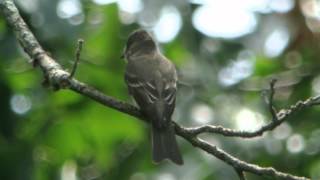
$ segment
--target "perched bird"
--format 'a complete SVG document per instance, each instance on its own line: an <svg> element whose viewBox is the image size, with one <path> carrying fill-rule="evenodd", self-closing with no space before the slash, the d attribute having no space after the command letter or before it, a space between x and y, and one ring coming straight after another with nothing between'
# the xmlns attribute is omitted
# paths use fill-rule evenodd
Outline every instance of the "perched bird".
<svg viewBox="0 0 320 180"><path fill-rule="evenodd" d="M173 162L180 165L184 163L176 141L174 129L171 123L171 117L174 111L177 87L177 74L174 64L161 54L156 43L148 32L144 30L135 30L129 37L122 57L128 60L127 61L125 76L125 81L128 87L129 92L134 98L141 110L144 116L151 122L152 136L152 152L153 161L157 163L165 159L169 159Z"/></svg>

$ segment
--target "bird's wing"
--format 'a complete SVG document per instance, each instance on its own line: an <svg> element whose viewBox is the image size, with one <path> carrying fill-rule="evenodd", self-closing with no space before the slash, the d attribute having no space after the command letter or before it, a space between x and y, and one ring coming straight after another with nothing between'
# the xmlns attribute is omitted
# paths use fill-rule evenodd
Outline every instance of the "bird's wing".
<svg viewBox="0 0 320 180"><path fill-rule="evenodd" d="M175 106L176 92L177 92L176 85L177 78L176 77L175 67L168 61L162 61L159 63L168 63L167 66L161 66L157 65L156 67L150 66L150 62L147 70L144 65L139 64L130 64L131 66L135 65L137 68L128 68L125 75L125 80L127 84L130 93L134 98L137 103L143 112L153 120L157 127L162 127L166 126L171 119Z"/></svg>
<svg viewBox="0 0 320 180"><path fill-rule="evenodd" d="M158 100L159 96L155 85L154 82L144 80L133 74L126 73L125 76L125 80L127 84L129 91L130 94L133 95L133 96L139 105L140 107L146 103L148 104L152 104L156 101Z"/></svg>
<svg viewBox="0 0 320 180"><path fill-rule="evenodd" d="M170 113L170 117L173 112L173 110L175 106L175 102L177 89L177 84L176 86L177 80L177 75L175 67L171 62L164 57L162 57L163 61L160 62L167 65L161 66L162 68L159 70L162 72L164 80L163 83L163 88L161 96L164 100L165 101L167 106L167 110L168 108Z"/></svg>
<svg viewBox="0 0 320 180"><path fill-rule="evenodd" d="M162 97L163 96L166 103L166 109L165 107L166 114L169 116L166 118L170 118L167 120L171 120L171 115L173 114L175 106L176 96L177 88L176 83L177 82L173 81L166 84L163 93Z"/></svg>

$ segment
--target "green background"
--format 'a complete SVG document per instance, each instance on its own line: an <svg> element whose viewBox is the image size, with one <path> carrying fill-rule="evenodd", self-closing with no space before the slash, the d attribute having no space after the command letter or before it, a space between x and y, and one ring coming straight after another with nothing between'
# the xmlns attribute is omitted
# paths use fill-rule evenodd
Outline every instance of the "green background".
<svg viewBox="0 0 320 180"><path fill-rule="evenodd" d="M184 156L185 165L180 167L166 161L158 165L153 164L151 159L149 129L146 124L134 118L101 105L87 98L66 90L54 91L41 85L43 78L41 71L27 62L28 58L19 45L1 15L0 18L0 180L111 179L127 179L134 180L157 179L165 180L186 179L214 179L221 180L238 179L232 168L220 161L193 147L178 136L179 144ZM319 67L319 33L310 28L310 22L302 12L297 1L291 11L284 13L270 12L256 14L259 23L255 31L242 37L230 39L209 37L196 30L191 22L192 13L200 5L184 2L189 11L183 12L181 29L173 41L160 44L162 52L177 65L181 82L188 84L179 87L177 105L174 120L184 126L192 126L204 124L194 116L211 115L207 123L233 128L237 128L237 112L243 111L242 117L262 116L265 123L269 121L270 115L261 95L262 91L268 88L268 83L271 77L279 79L276 89L275 103L277 108L287 107L296 102L319 93L320 84ZM39 9L35 12L29 12L18 4L21 14L45 50L66 69L70 69L74 59L77 39L81 38L85 40L80 62L76 74L76 78L118 99L133 103L129 96L123 78L125 61L120 58L127 36L134 30L141 27L138 23L124 24L119 17L120 10L116 3L99 5L87 0L81 0L84 21L78 25L71 25L67 19L57 17L56 8L58 1L38 0ZM240 159L263 166L271 166L284 172L320 179L320 143L319 106L295 114L288 120L283 129L268 133L261 138L247 139L222 137L215 134L200 136ZM262 37L257 32L264 28L264 22L270 17L280 18L284 16L288 22L295 22L288 28L294 28L295 32L284 51L278 57L269 57L260 51L252 51L242 43L249 39L258 39ZM249 60L253 65L251 75L227 86L219 83L219 73L222 69L232 66L242 53L247 58L249 50ZM290 152L290 139L297 142L303 148L298 152ZM36 13L41 13L45 19L41 26L33 22ZM90 23L90 17L98 14L101 21L97 24ZM261 177L248 173L248 179L274 179L266 177ZM280 137L282 130L288 133ZM319 23L318 19L313 19L315 24Z"/></svg>

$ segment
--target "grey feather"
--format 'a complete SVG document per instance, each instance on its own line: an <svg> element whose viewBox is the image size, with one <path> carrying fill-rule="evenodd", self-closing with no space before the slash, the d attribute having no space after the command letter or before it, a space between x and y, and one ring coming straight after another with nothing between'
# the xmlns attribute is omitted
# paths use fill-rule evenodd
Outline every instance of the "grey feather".
<svg viewBox="0 0 320 180"><path fill-rule="evenodd" d="M183 165L183 160L177 144L174 132L173 127L169 127L163 130L159 130L158 128L153 127L152 130L152 145L153 153L152 155L154 163L158 163L165 159L169 159L175 163L179 165Z"/></svg>

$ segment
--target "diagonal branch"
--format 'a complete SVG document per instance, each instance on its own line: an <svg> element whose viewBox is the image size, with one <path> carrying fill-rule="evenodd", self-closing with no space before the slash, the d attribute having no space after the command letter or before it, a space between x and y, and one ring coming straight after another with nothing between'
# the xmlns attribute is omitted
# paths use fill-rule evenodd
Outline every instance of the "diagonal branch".
<svg viewBox="0 0 320 180"><path fill-rule="evenodd" d="M300 177L285 173L276 170L272 167L261 167L257 165L248 163L238 159L229 154L213 145L212 145L205 141L199 138L195 137L190 138L188 132L182 132L178 131L178 134L183 137L192 144L192 145L201 149L221 160L233 167L238 169L239 170L253 173L254 174L261 176L267 176L274 177L275 179L296 180L309 180L309 178L304 177Z"/></svg>
<svg viewBox="0 0 320 180"><path fill-rule="evenodd" d="M147 121L142 115L137 107L118 100L112 97L105 95L99 91L73 78L69 78L70 74L66 71L51 57L45 52L20 16L19 13L12 0L0 0L0 10L4 16L6 21L12 28L18 40L25 51L33 61L33 64L39 65L44 74L47 83L52 86L65 89L69 89L80 94L88 97L106 106L127 114L147 122ZM241 132L220 127L209 126L200 128L184 128L173 122L176 133L194 146L212 155L231 166L239 172L250 172L262 176L270 176L278 179L301 180L306 180L309 178L295 176L290 174L280 172L271 167L263 167L245 162L236 158L228 153L195 136L203 131L217 133L225 135L229 134L240 134L230 136L238 136L242 137ZM308 101L300 102L283 112L277 114L279 121L276 121L277 125L270 124L261 129L273 129L295 111L304 108L319 104L319 97L313 97ZM262 134L266 130L261 130ZM220 129L218 130L211 130L213 129ZM249 132L242 132L245 134ZM197 129L202 129L201 131Z"/></svg>

